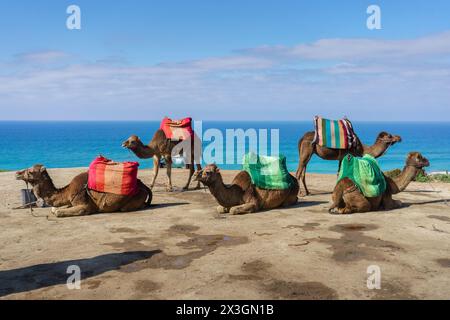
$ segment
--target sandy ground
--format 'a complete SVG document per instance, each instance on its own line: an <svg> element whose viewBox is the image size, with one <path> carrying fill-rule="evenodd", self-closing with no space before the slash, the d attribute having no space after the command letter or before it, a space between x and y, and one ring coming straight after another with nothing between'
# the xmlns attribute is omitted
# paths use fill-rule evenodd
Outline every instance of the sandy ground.
<svg viewBox="0 0 450 320"><path fill-rule="evenodd" d="M5 299L279 299L450 299L450 208L443 199L450 199L450 185L412 183L405 192L395 197L405 202L405 207L399 210L342 216L334 216L327 213L335 176L329 175L309 175L308 179L313 195L301 199L297 207L241 216L216 215L216 202L206 190L168 193L164 191L165 173L163 169L154 192L154 208L139 212L98 215L47 221L48 208L34 211L39 217L31 217L29 210L11 210L20 203L20 189L25 186L22 182L14 180L14 173L0 173L0 298ZM66 285L69 265L78 265L82 270L81 290L69 290ZM381 290L368 290L367 285L367 268L372 265L381 267ZM62 186L83 169L49 170L57 185ZM174 186L182 186L187 176L187 170L174 170ZM140 176L148 184L151 176L150 171L141 171ZM229 183L236 172L224 172L224 180Z"/></svg>

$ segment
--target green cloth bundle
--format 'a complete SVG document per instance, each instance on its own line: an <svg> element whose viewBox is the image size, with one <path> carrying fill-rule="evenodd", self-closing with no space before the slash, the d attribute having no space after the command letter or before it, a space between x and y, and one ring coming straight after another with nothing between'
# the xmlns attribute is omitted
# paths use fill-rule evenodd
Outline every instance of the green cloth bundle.
<svg viewBox="0 0 450 320"><path fill-rule="evenodd" d="M295 184L294 177L291 176L286 165L286 157L282 155L279 157L259 156L254 153L249 153L244 156L243 165L243 169L251 175L252 182L255 186L261 189L276 190L283 190L292 188Z"/></svg>
<svg viewBox="0 0 450 320"><path fill-rule="evenodd" d="M344 178L348 178L351 179L364 195L366 197L377 197L384 193L386 189L386 182L385 177L374 157L368 154L365 155L361 158L355 157L350 154L347 154L342 161L341 168L339 174L338 182Z"/></svg>

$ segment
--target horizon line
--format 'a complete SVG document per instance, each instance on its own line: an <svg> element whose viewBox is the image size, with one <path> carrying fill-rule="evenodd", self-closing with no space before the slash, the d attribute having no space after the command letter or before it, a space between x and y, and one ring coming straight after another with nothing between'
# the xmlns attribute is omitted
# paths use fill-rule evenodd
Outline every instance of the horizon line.
<svg viewBox="0 0 450 320"><path fill-rule="evenodd" d="M0 122L123 122L121 123L130 122L158 122L162 119L148 119L144 120L140 119L126 120L96 120L92 119L76 120L65 119L57 120L49 120L45 119L29 120L3 119L0 119ZM381 122L388 123L450 123L450 119L448 120L365 120L351 119L352 122L356 122L377 123ZM193 118L193 121L221 122L309 122L314 120L312 119L307 119L289 120L285 119L275 120L223 120L213 119L197 120Z"/></svg>

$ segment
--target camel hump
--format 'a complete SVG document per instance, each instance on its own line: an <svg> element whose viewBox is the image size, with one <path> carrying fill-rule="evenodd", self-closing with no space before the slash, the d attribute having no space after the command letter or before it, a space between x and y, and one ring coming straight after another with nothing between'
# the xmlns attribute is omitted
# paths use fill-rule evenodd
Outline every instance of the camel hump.
<svg viewBox="0 0 450 320"><path fill-rule="evenodd" d="M232 184L238 185L242 190L247 190L252 185L252 181L251 177L248 172L244 171L242 171L238 173L234 179L233 178Z"/></svg>

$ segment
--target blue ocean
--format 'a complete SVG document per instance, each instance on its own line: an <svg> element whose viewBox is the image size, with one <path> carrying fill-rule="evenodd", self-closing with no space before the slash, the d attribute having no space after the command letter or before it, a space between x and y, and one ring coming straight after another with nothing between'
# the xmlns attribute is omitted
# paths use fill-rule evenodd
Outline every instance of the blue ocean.
<svg viewBox="0 0 450 320"><path fill-rule="evenodd" d="M131 153L121 147L121 143L132 134L137 134L146 144L150 141L154 133L159 127L159 122L144 121L140 122L0 122L0 170L16 170L28 167L37 163L43 164L50 168L85 167L99 154L118 161L138 160L142 169L152 167L152 160L139 160ZM403 141L390 148L387 153L379 161L383 171L403 167L406 154L411 151L419 151L430 160L431 165L428 171L444 171L450 169L450 123L360 122L353 121L353 124L358 135L364 144L372 144L380 131L387 131L401 136ZM299 138L306 132L314 130L312 121L300 122L229 122L207 121L203 123L203 132L211 128L219 129L226 138L225 129L268 129L270 146L270 129L279 129L280 153L286 155L289 169L295 171L298 164L298 153L297 146ZM325 161L314 156L308 167L308 172L325 173L335 173L338 165L336 161ZM225 169L240 169L240 164L225 164L219 166ZM211 142L204 142L205 147Z"/></svg>

